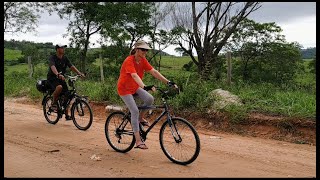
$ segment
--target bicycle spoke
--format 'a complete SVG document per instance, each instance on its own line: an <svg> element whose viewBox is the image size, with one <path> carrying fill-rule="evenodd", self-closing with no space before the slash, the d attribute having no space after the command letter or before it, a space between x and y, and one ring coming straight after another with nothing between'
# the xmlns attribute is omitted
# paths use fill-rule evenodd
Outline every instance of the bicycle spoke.
<svg viewBox="0 0 320 180"><path fill-rule="evenodd" d="M132 149L134 145L134 138L132 130L131 125L126 119L124 121L124 113L120 112L114 112L108 116L105 126L105 133L107 140L111 147L117 151L122 152L126 152Z"/></svg>
<svg viewBox="0 0 320 180"><path fill-rule="evenodd" d="M177 118L172 119L174 126L170 127L169 123L165 123L160 132L160 142L162 149L167 157L174 162L181 164L188 164L194 161L197 157L199 153L200 147L200 143L199 138L194 129L186 120Z"/></svg>

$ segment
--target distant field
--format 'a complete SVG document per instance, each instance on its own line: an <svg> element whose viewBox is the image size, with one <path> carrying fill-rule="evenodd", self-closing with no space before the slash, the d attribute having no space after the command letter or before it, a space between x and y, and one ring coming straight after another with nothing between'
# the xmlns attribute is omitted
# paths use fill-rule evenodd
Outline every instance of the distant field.
<svg viewBox="0 0 320 180"><path fill-rule="evenodd" d="M15 60L19 60L17 59L24 56L20 53L23 53L19 50L15 50L4 48L4 60L6 61Z"/></svg>
<svg viewBox="0 0 320 180"><path fill-rule="evenodd" d="M169 68L174 69L180 69L184 66L182 65L189 63L191 60L191 58L186 56L181 57L167 56L162 56L160 63L161 66L165 68L171 67ZM160 58L161 57L157 57L157 62L159 62Z"/></svg>
<svg viewBox="0 0 320 180"><path fill-rule="evenodd" d="M28 66L25 62L24 64L20 64L12 66L7 66L6 65L7 69L5 72L5 74L9 74L15 71L18 72L28 72Z"/></svg>

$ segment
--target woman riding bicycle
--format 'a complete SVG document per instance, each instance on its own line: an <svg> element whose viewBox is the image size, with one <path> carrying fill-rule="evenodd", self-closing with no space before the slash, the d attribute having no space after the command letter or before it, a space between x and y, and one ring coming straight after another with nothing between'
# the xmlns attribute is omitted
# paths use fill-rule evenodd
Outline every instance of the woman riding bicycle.
<svg viewBox="0 0 320 180"><path fill-rule="evenodd" d="M154 98L151 94L146 91L150 90L155 91L154 86L145 86L142 80L144 76L144 72L148 72L153 76L166 84L173 85L177 88L175 84L167 79L159 72L152 67L149 63L146 58L146 54L149 49L151 49L147 43L143 40L139 40L134 44L134 48L131 50L130 54L124 61L121 67L120 74L117 85L117 91L121 98L124 102L128 108L131 114L131 123L135 138L136 144L135 148L148 149L144 142L140 138L139 126L139 122L145 126L150 126L149 122L143 118L146 112L147 111L141 111L140 116L137 105L132 95L136 95L143 100L144 103L143 106L149 106L153 104Z"/></svg>

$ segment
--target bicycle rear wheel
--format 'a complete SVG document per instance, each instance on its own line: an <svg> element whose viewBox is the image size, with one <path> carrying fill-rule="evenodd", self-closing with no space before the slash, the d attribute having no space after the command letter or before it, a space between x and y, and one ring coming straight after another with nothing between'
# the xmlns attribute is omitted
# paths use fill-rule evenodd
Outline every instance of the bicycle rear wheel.
<svg viewBox="0 0 320 180"><path fill-rule="evenodd" d="M135 139L133 133L132 127L129 119L125 118L125 114L126 113L118 111L120 112L114 112L109 115L106 120L105 127L105 134L107 141L112 148L117 151L120 152L124 153L130 151L133 147L135 143Z"/></svg>
<svg viewBox="0 0 320 180"><path fill-rule="evenodd" d="M51 96L47 96L44 101L43 106L43 111L45 118L46 119L48 123L52 124L56 124L59 120L61 117L61 115L57 114L59 113L53 111L53 109L51 109L51 105L53 101L53 97Z"/></svg>
<svg viewBox="0 0 320 180"><path fill-rule="evenodd" d="M173 162L178 164L185 165L192 163L198 156L200 151L200 140L198 135L194 127L186 120L182 118L178 117L172 117L172 125L170 126L167 120L161 127L159 136L160 140L160 145L162 150L167 157L169 159Z"/></svg>
<svg viewBox="0 0 320 180"><path fill-rule="evenodd" d="M81 99L77 99L73 104L71 110L71 117L73 118L73 122L76 127L80 130L87 130L91 125L93 121L93 115L92 110L89 104L85 101Z"/></svg>

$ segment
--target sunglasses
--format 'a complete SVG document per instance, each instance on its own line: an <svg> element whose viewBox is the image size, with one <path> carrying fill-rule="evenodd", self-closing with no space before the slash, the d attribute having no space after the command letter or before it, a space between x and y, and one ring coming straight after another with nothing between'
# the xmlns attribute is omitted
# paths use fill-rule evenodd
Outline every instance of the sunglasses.
<svg viewBox="0 0 320 180"><path fill-rule="evenodd" d="M141 48L137 48L140 49L141 51L148 52L148 49Z"/></svg>

